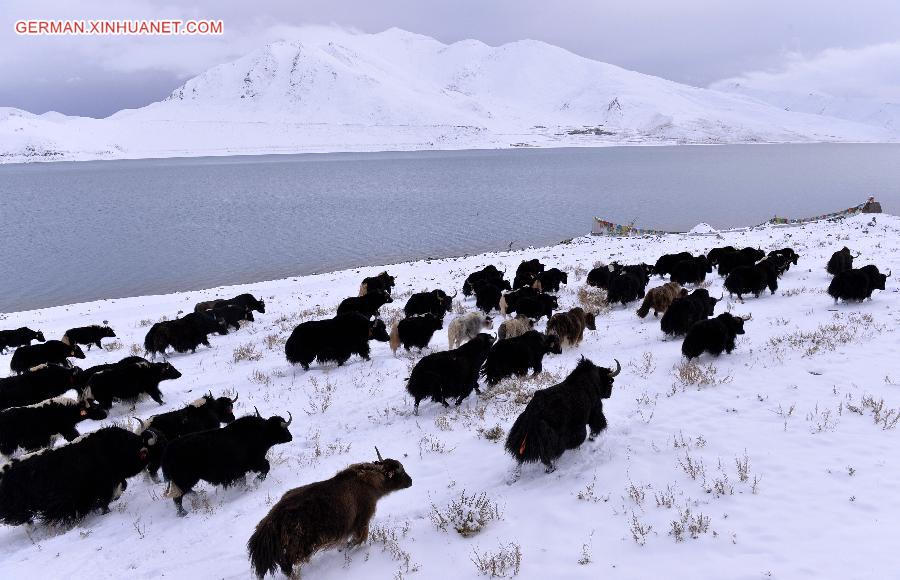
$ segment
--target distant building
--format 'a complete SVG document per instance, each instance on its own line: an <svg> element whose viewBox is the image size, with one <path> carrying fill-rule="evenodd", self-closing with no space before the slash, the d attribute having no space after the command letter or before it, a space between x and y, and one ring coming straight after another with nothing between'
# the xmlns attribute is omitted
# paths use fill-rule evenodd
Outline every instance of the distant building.
<svg viewBox="0 0 900 580"><path fill-rule="evenodd" d="M880 203L876 201L874 196L870 196L864 205L861 211L864 213L882 213L882 208Z"/></svg>

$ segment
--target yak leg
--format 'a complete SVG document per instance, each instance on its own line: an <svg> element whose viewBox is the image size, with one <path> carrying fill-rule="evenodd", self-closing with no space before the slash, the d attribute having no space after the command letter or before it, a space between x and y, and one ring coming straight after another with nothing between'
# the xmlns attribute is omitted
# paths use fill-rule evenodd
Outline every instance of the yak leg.
<svg viewBox="0 0 900 580"><path fill-rule="evenodd" d="M267 475L270 470L270 462L263 457L260 462L254 467L254 471L256 471L259 473L258 478L260 481L265 480Z"/></svg>
<svg viewBox="0 0 900 580"><path fill-rule="evenodd" d="M594 441L597 435L607 427L607 421L603 413L602 408L596 407L591 412L588 419L588 424L590 431L589 440Z"/></svg>
<svg viewBox="0 0 900 580"><path fill-rule="evenodd" d="M537 361L533 368L534 369L533 376L536 376L542 372L542 363L541 361Z"/></svg>
<svg viewBox="0 0 900 580"><path fill-rule="evenodd" d="M546 474L552 473L557 469L556 462L551 460L551 461L545 463L546 468L545 471Z"/></svg>
<svg viewBox="0 0 900 580"><path fill-rule="evenodd" d="M159 390L158 386L148 390L148 393L152 400L156 401L160 405L164 404L161 393Z"/></svg>
<svg viewBox="0 0 900 580"><path fill-rule="evenodd" d="M178 496L180 497L173 498L173 503L174 501L177 511L177 515L180 517L184 517L188 515L188 512L184 509L183 504L183 496Z"/></svg>
<svg viewBox="0 0 900 580"><path fill-rule="evenodd" d="M60 433L69 443L80 436L80 434L74 426L69 429L64 430Z"/></svg>
<svg viewBox="0 0 900 580"><path fill-rule="evenodd" d="M101 342L99 339L95 344L97 345L98 349L101 349L102 347ZM90 344L89 347L90 349Z"/></svg>

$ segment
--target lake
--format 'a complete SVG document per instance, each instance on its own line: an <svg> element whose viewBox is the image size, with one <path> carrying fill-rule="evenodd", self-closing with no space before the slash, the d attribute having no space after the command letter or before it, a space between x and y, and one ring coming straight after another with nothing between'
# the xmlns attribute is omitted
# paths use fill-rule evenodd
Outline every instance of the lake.
<svg viewBox="0 0 900 580"><path fill-rule="evenodd" d="M675 146L280 155L0 165L0 313L99 299L162 293L249 282L427 257L440 257L551 243L590 232L592 216L652 228L683 231L702 221L719 228L753 225L774 215L800 217L847 208L876 193L887 212L900 208L900 144L812 144L798 145Z"/></svg>

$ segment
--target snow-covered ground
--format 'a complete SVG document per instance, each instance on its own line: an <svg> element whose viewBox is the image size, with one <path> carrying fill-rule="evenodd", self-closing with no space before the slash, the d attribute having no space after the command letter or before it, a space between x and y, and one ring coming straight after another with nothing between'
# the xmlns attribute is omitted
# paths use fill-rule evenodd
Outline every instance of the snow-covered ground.
<svg viewBox="0 0 900 580"><path fill-rule="evenodd" d="M414 486L381 500L369 544L346 553L323 552L302 570L306 578L480 578L474 561L502 551L520 552L520 578L889 578L900 568L894 539L900 535L900 470L897 463L900 368L896 328L900 319L900 218L881 214L788 228L767 227L705 236L675 235L647 239L581 238L554 247L391 265L397 300L383 309L384 318L395 318L410 292L433 288L458 289L467 273L491 262L512 271L521 259L535 257L570 271L570 282L559 294L564 308L578 304L586 272L597 261L648 261L673 250L701 251L724 244L795 248L803 257L782 279L777 293L739 303L726 297L716 310L753 315L733 354L685 366L678 340L664 340L656 320L636 317L636 304L604 311L580 347L545 359L543 375L522 381L509 380L448 410L425 401L416 417L403 382L419 354L393 356L386 343L375 343L369 363L355 357L344 367L293 368L284 361L283 341L299 321L330 316L341 299L356 294L361 278L385 269L375 267L181 294L101 301L4 315L0 327L31 326L56 339L69 327L108 320L121 337L104 351L91 350L83 366L120 359L141 344L149 322L190 310L198 300L250 291L266 300L267 312L228 337L212 336L212 347L169 359L185 376L162 384L166 406L141 401L134 411L117 405L107 423L178 408L207 391L240 393L235 414L293 412L293 442L272 449L269 479L225 490L201 484L186 503L191 515L180 519L161 485L139 475L108 515L93 515L72 529L0 527L0 577L183 578L250 578L245 544L256 523L287 489L328 477L349 463L374 459L374 446L403 462ZM607 367L617 358L624 367L605 406L610 428L595 441L564 455L552 475L528 465L517 482L509 484L515 463L502 449L503 436L533 390L561 380L583 355ZM829 278L823 267L829 255L844 244L863 254L857 261L897 271L870 302L836 305L825 293ZM462 495L482 494L501 513L470 538L437 528L433 517ZM454 310L472 310L475 304L459 295ZM446 333L440 332L431 348L447 349ZM718 297L723 281L713 274L710 292ZM8 368L10 355L0 356L0 368ZM488 439L499 425L501 441Z"/></svg>
<svg viewBox="0 0 900 580"><path fill-rule="evenodd" d="M795 112L740 94L685 85L578 56L559 47L528 39L494 47L472 39L447 45L429 37L393 28L377 34L352 33L341 29L309 27L296 38L267 45L235 61L215 67L187 81L164 100L136 110L123 110L105 119L70 117L53 112L36 115L18 109L0 108L0 162L102 159L314 152L703 143L882 142L899 140L896 126L866 124L866 115L849 120L815 114L821 111Z"/></svg>

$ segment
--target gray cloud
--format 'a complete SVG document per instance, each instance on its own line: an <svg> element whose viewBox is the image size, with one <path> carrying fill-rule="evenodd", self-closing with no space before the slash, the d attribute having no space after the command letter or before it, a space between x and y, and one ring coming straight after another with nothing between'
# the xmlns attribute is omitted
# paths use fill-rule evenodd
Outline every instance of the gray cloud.
<svg viewBox="0 0 900 580"><path fill-rule="evenodd" d="M221 0L198 0L189 5L147 0L78 0L5 0L0 25L0 104L39 112L52 109L71 114L106 115L124 107L141 106L165 96L181 82L211 66L235 58L304 24L335 24L373 33L394 26L431 36L446 43L473 37L493 45L529 37L555 44L584 56L701 87L718 79L737 76L747 71L787 70L800 54L815 55L833 47L851 50L897 41L900 28L900 3L895 0L859 0L851 5L835 0L681 0L633 0L617 3L594 0L493 0L379 0L280 0L263 3L226 3ZM14 34L13 23L19 18L223 18L226 27L224 37L21 37Z"/></svg>

